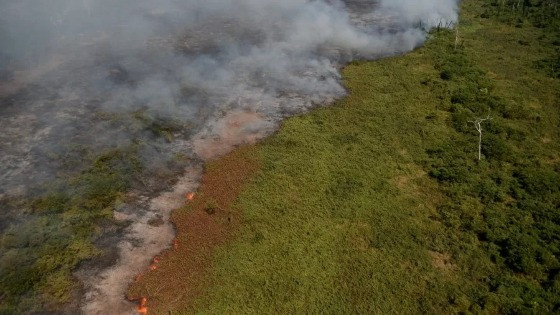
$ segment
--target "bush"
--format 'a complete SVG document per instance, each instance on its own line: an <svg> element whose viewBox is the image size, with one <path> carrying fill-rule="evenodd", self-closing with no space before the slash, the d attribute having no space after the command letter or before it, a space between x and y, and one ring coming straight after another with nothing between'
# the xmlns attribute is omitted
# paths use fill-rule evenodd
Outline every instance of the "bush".
<svg viewBox="0 0 560 315"><path fill-rule="evenodd" d="M459 132L465 133L469 133L474 129L469 122L471 120L472 114L470 111L466 110L460 105L452 105L452 124L453 128Z"/></svg>
<svg viewBox="0 0 560 315"><path fill-rule="evenodd" d="M45 213L43 214L52 213L59 213L63 212L67 210L70 199L67 195L63 193L58 192L43 197L36 200L32 203L32 209L37 213Z"/></svg>
<svg viewBox="0 0 560 315"><path fill-rule="evenodd" d="M510 140L517 141L521 142L526 140L526 132L513 128L507 128L506 126L505 130L507 135L507 139Z"/></svg>
<svg viewBox="0 0 560 315"><path fill-rule="evenodd" d="M505 106L505 107L502 112L504 118L513 119L521 119L526 118L530 115L529 114L526 108L523 106L519 104L512 104Z"/></svg>
<svg viewBox="0 0 560 315"><path fill-rule="evenodd" d="M504 111L506 110L506 106L505 101L501 98L493 95L489 95L487 94L485 95L480 95L478 99L478 101L482 102L483 103L487 106L489 111L491 110L493 112L497 112L503 115Z"/></svg>
<svg viewBox="0 0 560 315"><path fill-rule="evenodd" d="M454 166L450 166L448 167L442 167L434 168L429 171L429 175L434 178L441 182L463 182L468 177L467 175L468 173L466 167Z"/></svg>
<svg viewBox="0 0 560 315"><path fill-rule="evenodd" d="M504 200L504 196L499 187L494 181L490 180L481 180L475 187L476 192L478 196L485 205L492 202L500 202Z"/></svg>
<svg viewBox="0 0 560 315"><path fill-rule="evenodd" d="M538 168L534 167L530 168L527 167L516 170L513 175L518 181L522 188L532 196L540 199L545 198L549 195L560 192L560 175L552 170Z"/></svg>
<svg viewBox="0 0 560 315"><path fill-rule="evenodd" d="M450 68L446 68L440 72L440 78L447 81L452 80L454 76L453 72Z"/></svg>
<svg viewBox="0 0 560 315"><path fill-rule="evenodd" d="M512 155L513 153L506 142L496 135L490 134L483 134L482 143L482 152L486 158L493 160L504 161L511 160L513 159Z"/></svg>
<svg viewBox="0 0 560 315"><path fill-rule="evenodd" d="M534 236L523 234L510 234L510 238L506 239L503 248L502 254L508 267L517 272L522 272L533 276L538 277L542 274L543 270L542 266L537 261L538 253L542 250Z"/></svg>
<svg viewBox="0 0 560 315"><path fill-rule="evenodd" d="M459 88L452 93L451 98L450 100L452 104L465 104L474 100L474 96L471 92L464 88Z"/></svg>

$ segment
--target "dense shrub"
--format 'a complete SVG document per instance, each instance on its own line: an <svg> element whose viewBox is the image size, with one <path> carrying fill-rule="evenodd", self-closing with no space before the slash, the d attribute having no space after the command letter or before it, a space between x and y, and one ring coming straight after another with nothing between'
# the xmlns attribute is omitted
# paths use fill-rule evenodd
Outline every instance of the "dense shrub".
<svg viewBox="0 0 560 315"><path fill-rule="evenodd" d="M435 178L441 182L459 182L465 179L466 175L466 170L461 167L439 167L437 168L432 168L429 172L430 176Z"/></svg>
<svg viewBox="0 0 560 315"><path fill-rule="evenodd" d="M560 172L556 162L540 162L544 159L535 148L539 144L527 142L542 136L533 127L536 122L543 122L543 112L537 108L528 108L526 99L518 97L515 92L502 88L499 95L493 81L476 65L476 61L464 51L442 46L434 58L444 88L432 90L449 100L451 117L448 121L457 134L438 146L426 149L427 158L425 164L428 174L437 180L445 194L448 201L437 207L438 218L456 239L462 239L455 248L459 253L468 252L468 257L463 260L472 276L481 271L480 266L472 266L473 261L479 263L487 259L494 264L494 272L486 279L489 292L478 292L480 298L469 307L471 312L508 313L550 313L560 311L560 210ZM480 17L511 22L512 26L518 25L528 29L528 21L534 23L540 19L550 24L540 26L553 28L557 19L553 20L543 12L542 1L525 1L523 11L512 12L513 1L491 1ZM533 65L552 77L559 77L560 63L555 56L537 61ZM470 121L490 115L492 119L483 123L482 146L483 159L477 162L478 133ZM516 39L519 49L533 49L535 42L526 38ZM484 258L473 259L472 255L478 252L472 248L483 249ZM453 35L445 35L449 41L453 41ZM475 238L474 244L466 241ZM524 19L516 14L524 14Z"/></svg>
<svg viewBox="0 0 560 315"><path fill-rule="evenodd" d="M470 121L474 118L471 117L473 116L472 112L464 108L463 106L454 104L451 108L452 114L451 118L453 128L459 132L465 133L469 133L474 130L474 127Z"/></svg>
<svg viewBox="0 0 560 315"><path fill-rule="evenodd" d="M511 160L513 152L509 147L507 143L499 136L489 133L483 134L482 147L482 152L486 158L493 160L504 161Z"/></svg>
<svg viewBox="0 0 560 315"><path fill-rule="evenodd" d="M454 77L453 70L449 68L444 68L440 73L440 78L444 80L450 80Z"/></svg>
<svg viewBox="0 0 560 315"><path fill-rule="evenodd" d="M453 92L451 96L451 100L450 100L452 104L465 104L474 100L474 95L472 95L471 91L470 91L465 88L459 88Z"/></svg>
<svg viewBox="0 0 560 315"><path fill-rule="evenodd" d="M482 180L476 184L474 189L477 191L477 195L484 204L495 202L500 202L504 200L504 193L500 189L500 188L494 181L490 180Z"/></svg>
<svg viewBox="0 0 560 315"><path fill-rule="evenodd" d="M531 197L542 198L547 198L549 195L560 192L560 175L556 172L542 168L532 167L530 168L521 168L516 170L513 175L519 182L522 188L529 193Z"/></svg>

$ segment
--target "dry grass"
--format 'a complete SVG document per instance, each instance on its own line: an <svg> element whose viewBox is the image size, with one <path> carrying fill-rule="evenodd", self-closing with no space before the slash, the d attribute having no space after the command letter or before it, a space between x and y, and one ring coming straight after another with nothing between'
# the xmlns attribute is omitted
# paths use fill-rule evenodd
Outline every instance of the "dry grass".
<svg viewBox="0 0 560 315"><path fill-rule="evenodd" d="M177 237L173 247L157 257L156 269L147 271L138 277L129 290L128 298L133 300L147 297L147 305L150 313L159 314L189 307L194 298L204 291L205 285L207 285L206 276L211 267L214 250L224 244L233 237L242 220L240 212L233 204L243 186L255 173L259 168L259 164L255 156L255 150L253 146L247 146L239 149L215 161L208 163L200 190L188 204L174 212L172 220L177 229Z"/></svg>

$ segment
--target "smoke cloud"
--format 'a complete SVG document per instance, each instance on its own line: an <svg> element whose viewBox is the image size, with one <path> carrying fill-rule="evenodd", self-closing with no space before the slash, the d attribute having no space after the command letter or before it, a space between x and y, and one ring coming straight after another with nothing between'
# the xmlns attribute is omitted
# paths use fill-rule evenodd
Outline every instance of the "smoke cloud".
<svg viewBox="0 0 560 315"><path fill-rule="evenodd" d="M430 27L457 21L458 0L157 0L48 0L0 0L0 164L4 169L0 176L0 199L34 194L31 188L54 178L69 165L60 165L58 157L71 155L76 144L94 151L124 146L141 138L146 144L141 155L145 165L160 165L178 151L198 160L212 159L243 143L255 141L273 132L283 118L330 102L346 93L340 82L340 68L347 62L357 59L371 59L406 52L422 44ZM145 267L151 255L168 246L173 233L168 223L160 228L147 224L150 218L159 216L167 220L171 206L154 206L154 202L144 200L115 215L134 222L122 236L118 245L120 256L115 268L96 273L82 272L80 277L88 290L81 308L88 313L103 313L115 307L106 301L120 301L130 277L123 277L122 270L134 273ZM176 125L173 141L166 141L147 132L138 113ZM164 195L175 205L183 187L194 188L192 181L181 179L177 187ZM0 209L0 218L13 222L18 209ZM102 285L90 283L103 277ZM6 228L11 224L1 223L0 228ZM158 228L166 237L157 236ZM150 191L137 193L147 197ZM136 249L150 247L148 251Z"/></svg>
<svg viewBox="0 0 560 315"><path fill-rule="evenodd" d="M76 121L84 127L95 111L126 112L145 110L158 117L176 119L195 127L213 127L209 120L220 119L216 115L235 109L262 114L261 129L273 128L279 118L328 102L345 93L339 82L339 67L354 58L374 58L407 51L421 44L426 34L418 25L427 27L456 20L456 0L438 0L422 1L400 0L375 2L370 0L326 1L293 0L283 1L167 0L163 1L55 0L45 1L21 0L0 3L3 14L0 18L0 64L2 105L0 118L4 130L17 130L22 120L31 126L16 144L20 152L13 152L15 148L2 147L1 161L11 169L0 177L2 187L38 176L34 168L50 164L33 157L29 151L43 151L57 145L61 139L80 133L76 128ZM113 140L103 139L105 126L98 130L97 122L94 127L96 142L105 145ZM0 146L13 145L14 134L9 132L1 138ZM43 175L49 174L49 169L39 172Z"/></svg>

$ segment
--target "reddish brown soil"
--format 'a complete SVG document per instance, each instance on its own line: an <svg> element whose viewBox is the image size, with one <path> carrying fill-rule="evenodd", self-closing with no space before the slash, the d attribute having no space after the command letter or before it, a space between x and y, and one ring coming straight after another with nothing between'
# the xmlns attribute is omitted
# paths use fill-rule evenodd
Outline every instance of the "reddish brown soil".
<svg viewBox="0 0 560 315"><path fill-rule="evenodd" d="M252 126L260 124L264 122L264 117L258 113L243 111L234 111L229 113L224 117L215 122L214 128L215 138L210 139L203 135L201 138L195 137L194 142L194 151L199 157L205 160L213 159L218 156L222 156L240 144L254 144L258 140L263 138L266 134L265 130L261 128L251 132L246 130Z"/></svg>
<svg viewBox="0 0 560 315"><path fill-rule="evenodd" d="M174 311L183 310L191 306L196 297L203 292L208 279L208 274L212 267L213 255L216 249L232 239L241 220L241 212L233 206L244 185L260 169L254 146L247 146L233 151L217 160L207 163L206 168L199 191L195 193L193 200L189 201L185 198L186 205L173 213L172 220L177 229L177 237L173 247L156 258L152 266L146 268L146 272L138 276L136 280L129 289L128 298L133 299L147 298L146 306L149 314L168 314Z"/></svg>

